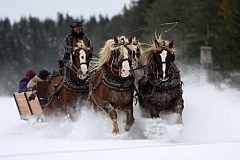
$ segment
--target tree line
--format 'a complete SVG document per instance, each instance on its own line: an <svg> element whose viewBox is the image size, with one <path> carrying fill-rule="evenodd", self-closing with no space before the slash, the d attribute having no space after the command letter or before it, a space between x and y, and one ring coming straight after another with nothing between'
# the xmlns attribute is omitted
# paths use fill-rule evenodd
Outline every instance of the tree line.
<svg viewBox="0 0 240 160"><path fill-rule="evenodd" d="M0 94L5 94L9 95L18 90L18 83L28 68L32 68L38 71L42 69L47 69L50 71L57 69L57 60L62 59L63 55L62 42L64 37L69 33L70 29L69 25L76 20L82 21L84 25L84 31L91 40L94 50L95 56L98 56L99 51L103 46L105 41L115 35L137 36L142 43L148 43L155 38L155 31L158 35L162 34L163 39L175 40L175 48L177 49L178 61L187 64L199 64L199 57L200 52L199 47L203 45L208 45L213 47L213 67L215 70L226 71L233 70L235 71L240 69L240 40L238 37L240 34L240 1L230 0L170 0L166 1L162 0L140 0L138 1L132 1L129 7L124 6L122 12L110 19L106 16L98 15L98 17L93 16L86 20L80 15L75 19L67 14L57 13L57 20L47 19L41 21L35 17L24 17L18 22L11 24L8 18L0 19L0 57L1 55L0 72ZM177 26L169 25L170 22L178 22Z"/></svg>

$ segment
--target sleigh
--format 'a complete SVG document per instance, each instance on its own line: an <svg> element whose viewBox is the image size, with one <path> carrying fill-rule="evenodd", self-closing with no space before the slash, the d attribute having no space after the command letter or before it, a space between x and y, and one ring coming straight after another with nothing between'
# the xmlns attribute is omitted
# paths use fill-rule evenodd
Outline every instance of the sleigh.
<svg viewBox="0 0 240 160"><path fill-rule="evenodd" d="M17 106L20 117L20 119L25 120L35 119L39 119L43 114L43 110L45 106L46 103L48 102L47 97L48 92L49 82L50 81L57 76L62 75L63 75L63 62L62 60L58 60L58 67L59 71L53 71L52 75L50 76L49 77L48 81L38 82L37 83L36 93L35 98L34 100L29 100L29 98L32 93L31 91L19 93L17 92L13 93L13 96L15 100L16 106ZM53 74L54 72L55 74L55 75Z"/></svg>
<svg viewBox="0 0 240 160"><path fill-rule="evenodd" d="M13 93L13 96L15 100L18 110L20 117L20 119L24 120L37 119L42 115L43 111L44 104L46 103L47 99L47 94L48 86L47 81L43 81L45 82L38 82L37 85L37 90L36 95L34 100L29 100L29 98L32 93L31 91L19 93L17 92Z"/></svg>

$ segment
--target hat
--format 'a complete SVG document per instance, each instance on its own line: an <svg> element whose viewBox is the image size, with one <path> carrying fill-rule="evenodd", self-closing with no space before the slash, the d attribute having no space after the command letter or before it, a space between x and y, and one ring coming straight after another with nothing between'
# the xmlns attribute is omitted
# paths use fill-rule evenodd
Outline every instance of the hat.
<svg viewBox="0 0 240 160"><path fill-rule="evenodd" d="M47 76L51 74L51 73L46 70L41 70L38 75L38 77L44 80Z"/></svg>
<svg viewBox="0 0 240 160"><path fill-rule="evenodd" d="M82 23L79 21L75 21L74 23L70 25L71 28L80 27L82 27Z"/></svg>
<svg viewBox="0 0 240 160"><path fill-rule="evenodd" d="M25 74L26 79L27 78L31 78L30 79L34 77L35 77L36 73L33 69L28 69Z"/></svg>

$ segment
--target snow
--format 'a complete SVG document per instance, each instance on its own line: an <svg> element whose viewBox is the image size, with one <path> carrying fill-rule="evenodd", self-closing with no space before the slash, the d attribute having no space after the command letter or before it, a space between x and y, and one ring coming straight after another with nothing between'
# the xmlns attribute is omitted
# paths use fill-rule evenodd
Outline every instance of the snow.
<svg viewBox="0 0 240 160"><path fill-rule="evenodd" d="M227 87L224 85L217 87L207 82L205 73L199 70L195 71L194 70L182 75L184 94L185 106L183 114L184 126L173 124L171 122L175 115L171 115L170 118L154 119L145 119L141 117L137 104L134 109L135 122L130 132L123 132L123 124L124 116L120 115L119 120L120 134L116 136L111 134L111 122L107 115L101 114L96 115L88 108L84 107L78 121L73 123L63 118L54 120L50 122L36 123L33 120L28 122L21 120L13 97L0 97L1 120L0 127L0 159L17 160L38 160L43 159L48 160L52 159L63 160L77 160L81 159L102 160L152 159L173 160L240 160L240 98L240 92L236 89Z"/></svg>

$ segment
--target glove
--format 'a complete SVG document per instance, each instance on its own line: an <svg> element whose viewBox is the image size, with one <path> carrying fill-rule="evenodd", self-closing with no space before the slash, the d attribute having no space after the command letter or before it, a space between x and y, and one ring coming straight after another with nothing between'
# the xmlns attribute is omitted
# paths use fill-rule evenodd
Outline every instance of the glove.
<svg viewBox="0 0 240 160"><path fill-rule="evenodd" d="M71 61L70 60L66 60L65 62L65 66L70 67L71 65Z"/></svg>
<svg viewBox="0 0 240 160"><path fill-rule="evenodd" d="M73 48L69 48L68 52L71 54L73 53Z"/></svg>
<svg viewBox="0 0 240 160"><path fill-rule="evenodd" d="M28 100L28 101L35 100L35 94L36 93L32 92L29 97Z"/></svg>

